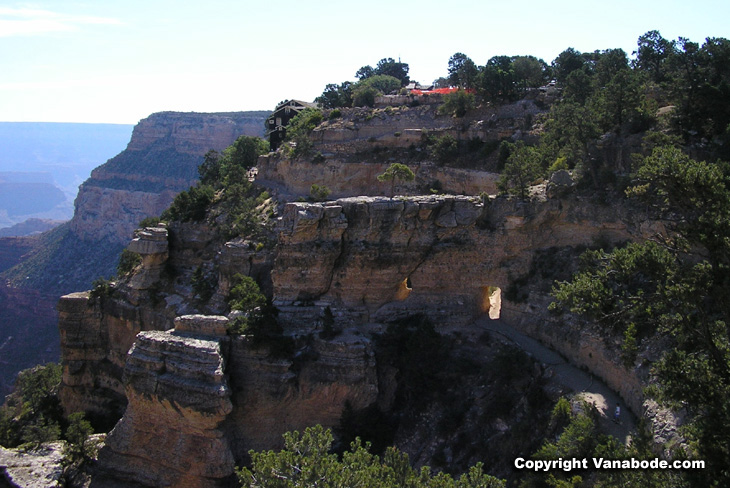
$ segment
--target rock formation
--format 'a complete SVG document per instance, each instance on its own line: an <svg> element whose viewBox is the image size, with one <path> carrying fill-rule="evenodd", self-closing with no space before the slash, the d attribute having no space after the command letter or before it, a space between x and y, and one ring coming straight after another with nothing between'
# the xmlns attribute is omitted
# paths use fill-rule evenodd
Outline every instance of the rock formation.
<svg viewBox="0 0 730 488"><path fill-rule="evenodd" d="M91 176L79 189L74 217L71 221L32 239L0 239L0 271L16 295L29 295L21 303L31 301L39 296L50 296L48 310L37 323L42 330L42 337L50 336L51 354L44 352L50 346L18 342L18 335L26 333L31 341L39 336L15 327L0 336L0 346L10 335L15 342L17 353L22 359L13 358L12 364L0 364L0 392L7 393L7 387L20 369L58 358L56 323L53 319L45 320L46 315L51 314L59 295L87 289L94 279L115 275L119 254L142 219L157 216L170 204L177 193L193 184L197 178L197 167L209 149L221 151L241 135L262 135L264 119L269 112L237 112L216 114L163 112L151 115L136 126L128 146L124 151L93 171ZM13 313L13 302L0 300L0 314L9 324L27 321L27 317Z"/></svg>
<svg viewBox="0 0 730 488"><path fill-rule="evenodd" d="M90 178L80 187L75 205L76 209L71 223L73 233L82 240L107 240L117 243L126 244L132 232L140 221L146 217L157 216L169 205L176 194L192 185L198 179L197 167L202 161L203 155L211 149L221 151L231 144L241 135L261 136L263 132L263 122L268 112L247 112L214 114L194 113L160 112L140 121L134 128L131 139L125 151L93 171Z"/></svg>
<svg viewBox="0 0 730 488"><path fill-rule="evenodd" d="M173 288L159 272L161 265L185 276L208 259L219 274L217 295L225 294L232 272L252 270L252 251L191 232L192 224L174 224L169 230L176 243L169 255L162 239L165 229L140 231L132 247L147 254L140 270L106 297L91 300L86 293L62 297L59 308L64 354L62 398L67 411L82 409L97 417L125 414L109 438L101 462L105 476L149 487L170 482L178 486L218 486L228 481L233 465L244 461L248 450L280 447L282 432L315 424L336 426L346 402L359 409L374 403L387 387L379 381L368 325L421 312L433 318L442 332L457 329L478 317L505 317L535 337L554 340L566 330L546 321L539 311L526 322L531 303L512 302L504 294L518 278L528 274L537 255L547 249L572 249L598 241L617 242L644 237L656 230L637 216L619 208L597 206L576 197L559 200L544 199L526 203L512 199L453 196L426 196L409 198L359 197L320 203L286 203L279 225L279 239L270 270L273 296L286 336L311 337L294 356L277 358L244 337L225 337L225 318L184 317L176 319L194 300L179 280ZM588 350L584 339L576 336L577 345L559 349L576 362L592 357L590 365L638 411L643 400L637 382L597 340ZM316 339L327 306L343 334L332 340ZM215 446L216 457L191 456L195 445ZM163 292L154 308L144 298L155 289ZM212 300L210 307L224 313L226 304ZM541 311L545 295L532 294Z"/></svg>
<svg viewBox="0 0 730 488"><path fill-rule="evenodd" d="M377 336L391 320L423 314L432 319L438 334L451 334L464 357L483 351L476 342L493 340L475 321L502 318L527 335L541 340L606 381L635 413L641 413L646 365L629 370L619 363L617 351L597 334L550 317L546 311L552 280L571 271L567 258L590 246L645 239L663 228L635 208L605 205L575 193L571 176L563 173L546 187L535 188L530 202L494 195L351 196L321 203L282 202L274 216L277 220L275 245L261 247L241 236L227 242L218 225L225 214L200 223L182 222L137 231L129 248L143 255L141 266L109 289L63 296L58 307L63 349L62 401L66 412L84 410L100 425L118 421L101 453L97 480L137 486L225 486L233 475L233 466L247 461L247 451L281 447L281 433L315 424L337 426L347 405L358 411L374 405L386 410L394 404L398 373L378 356ZM405 151L421 133L420 126L467 138L531 137L518 134L538 108L527 101L482 114L459 127L445 127L431 109L382 110L369 120L358 120L358 109L313 135L318 161L291 161L281 154L260 159L259 181L284 195L305 195L312 183L333 185L335 194L380 193L373 180L391 161L363 162L357 152L374 142ZM279 311L278 323L283 329L273 342L260 343L252 332L227 335L228 320L236 320L225 300L238 273L254 277ZM446 188L471 194L494 191L494 173L456 170L423 163L421 182L438 174ZM542 366L525 358L520 395L538 392L544 379ZM476 424L491 406L483 384L469 394L480 395L471 416ZM502 418L493 418L488 431L502 434L510 430ZM325 317L341 333L332 338L323 333ZM211 288L210 299L203 299L197 288L202 283ZM492 363L472 361L479 372ZM436 406L418 422L437 415ZM523 397L521 414L530 411ZM276 347L289 344L284 353Z"/></svg>
<svg viewBox="0 0 730 488"><path fill-rule="evenodd" d="M326 122L312 133L313 151L322 157L314 164L307 158L291 159L281 152L261 157L258 166L258 181L262 184L292 195L308 196L312 184L327 186L333 198L366 195L386 195L390 184L378 182L377 177L394 161L406 163L416 175L415 182L397 186L397 193L407 195L428 194L430 187L458 194L477 195L481 193L495 194L498 175L495 171L498 151L493 151L477 168L462 168L446 166L427 156L424 142L430 137L435 138L447 135L465 143L476 140L497 147L501 140L510 138L521 139L533 137L528 131L532 118L543 111L533 100L522 100L516 103L477 110L458 121L447 115L440 115L434 106L390 107L373 111L366 109L355 109ZM388 152L387 158L379 155L385 148Z"/></svg>

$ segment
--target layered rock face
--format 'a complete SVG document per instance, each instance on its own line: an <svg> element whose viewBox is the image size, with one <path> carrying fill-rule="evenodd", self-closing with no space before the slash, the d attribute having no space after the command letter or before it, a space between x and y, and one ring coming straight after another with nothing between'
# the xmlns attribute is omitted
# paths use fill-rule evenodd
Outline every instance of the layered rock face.
<svg viewBox="0 0 730 488"><path fill-rule="evenodd" d="M254 347L248 337L225 337L226 317L189 317L173 321L193 301L184 275L168 285L160 271L168 258L184 274L208 261L219 274L216 295L225 295L233 272L253 273L255 252L234 242L216 243L202 230L184 226L173 229L173 252L166 247L164 227L140 231L131 247L144 255L142 267L107 299L90 299L87 293L65 296L59 306L64 356L64 374L61 394L66 411L82 410L99 415L126 412L109 439L101 465L107 478L144 486L222 486L230 480L233 465L246 460L248 450L281 447L281 433L315 424L336 426L347 401L356 409L375 403L389 386L380 384L372 340L366 331L368 325L418 313L427 314L445 333L481 317L502 318L554 346L572 360L595 369L638 412L642 401L636 372L627 371L601 342L579 334L570 335L544 315L546 295L534 292L527 303L512 301L503 291L514 287L518 278L529 275L536 255L547 249L572 249L598 242L613 243L646 237L659 229L621 207L597 206L576 197L521 202L514 199L449 196L427 196L410 198L358 197L320 203L290 203L284 206L271 275L273 297L286 335L311 338L292 356L276 357L266 348ZM317 338L325 308L331 308L337 327L346 331L331 341ZM161 286L166 290L155 308L144 297ZM213 300L211 307L224 311L225 305Z"/></svg>
<svg viewBox="0 0 730 488"><path fill-rule="evenodd" d="M393 161L407 164L415 174L414 182L397 184L394 191L403 195L428 194L430 188L439 187L447 192L472 195L496 193L499 174L478 169L446 167L426 156L425 139L448 135L464 143L477 140L497 147L499 141L508 138L520 139L532 137L528 132L532 118L543 111L533 100L522 100L514 104L481 109L457 121L447 115L439 115L435 106L390 107L372 112L367 109L344 110L342 118L330 120L315 130L311 136L313 144L312 153L320 153L320 160L314 163L307 158L291 159L280 153L263 156L259 159L257 179L263 184L293 195L307 196L313 184L327 187L334 198L364 195L387 195L391 190L390 183L377 181L377 175L382 174ZM481 163L483 167L495 166L498 151L494 151ZM379 151L386 148L390 151L386 158L378 157ZM404 153L395 156L393 151Z"/></svg>
<svg viewBox="0 0 730 488"><path fill-rule="evenodd" d="M234 466L245 458L247 450L279 446L283 432L319 423L331 427L337 423L346 401L360 409L377 399L377 382L372 353L367 340L352 337L329 343L320 341L312 346L318 357L317 361L304 364L300 371L292 372L292 359L274 359L264 350L253 349L246 338L231 339L226 336L227 317L193 315L176 318L174 330L141 332L129 353L124 370L124 383L128 406L121 420L109 435L100 456L100 473L94 480L98 483L113 481L139 486L217 487L231 485Z"/></svg>
<svg viewBox="0 0 730 488"><path fill-rule="evenodd" d="M558 350L577 364L586 366L622 396L635 413L641 413L643 399L641 377L648 373L644 367L629 372L618 360L616 351L608 350L600 337L577 333L551 320L545 312L551 299L545 292L533 292L527 302L510 301L502 291L515 288L518 278L530 276L536 254L547 249L581 248L600 242L607 244L647 238L661 230L661 224L647 222L640 216L615 207L601 207L573 198L528 204L501 198L486 200L472 197L434 196L397 199L373 197L348 198L321 204L290 203L285 206L276 260L272 275L275 303L280 310L280 320L299 333L307 333L326 307L330 307L337 321L344 325L355 325L423 313L448 327L464 325L478 317L501 318Z"/></svg>
<svg viewBox="0 0 730 488"><path fill-rule="evenodd" d="M135 127L130 142L124 151L93 171L91 176L81 187L75 203L75 212L71 224L73 233L83 240L106 240L126 244L132 232L143 218L158 215L170 204L176 194L192 185L197 179L197 167L202 161L203 155L211 149L221 151L234 142L241 135L261 136L263 132L263 122L268 112L210 113L189 113L163 112L154 114L138 123Z"/></svg>
<svg viewBox="0 0 730 488"><path fill-rule="evenodd" d="M99 456L106 476L143 486L211 487L228 485L233 471L234 459L222 425L232 408L231 393L225 373L224 351L228 341L225 335L226 317L187 316L176 319L176 329L168 332L154 331L140 333L129 355L124 371L125 391L129 403L124 416L107 438L106 446Z"/></svg>
<svg viewBox="0 0 730 488"><path fill-rule="evenodd" d="M644 232L639 220L632 221L612 207L596 207L576 199L529 204L502 198L484 200L478 197L431 196L396 199L377 197L346 198L321 204L290 203L284 208L277 256L272 274L275 302L282 312L280 317L292 327L299 327L301 314L315 313L327 304L344 319L364 323L425 311L431 316L447 318L451 324L463 323L491 310L490 299L496 288L506 289L514 278L528 273L534 251L550 247L587 246L599 238L614 242L636 238Z"/></svg>

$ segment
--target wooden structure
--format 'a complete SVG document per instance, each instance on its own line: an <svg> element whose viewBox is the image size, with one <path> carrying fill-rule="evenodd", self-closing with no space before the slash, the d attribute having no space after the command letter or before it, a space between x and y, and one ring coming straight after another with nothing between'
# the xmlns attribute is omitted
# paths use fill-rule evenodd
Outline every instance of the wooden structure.
<svg viewBox="0 0 730 488"><path fill-rule="evenodd" d="M273 113L266 119L266 136L269 139L271 151L275 151L283 141L286 135L286 127L289 123L298 113L306 108L316 108L315 104L298 100L287 100L277 105Z"/></svg>

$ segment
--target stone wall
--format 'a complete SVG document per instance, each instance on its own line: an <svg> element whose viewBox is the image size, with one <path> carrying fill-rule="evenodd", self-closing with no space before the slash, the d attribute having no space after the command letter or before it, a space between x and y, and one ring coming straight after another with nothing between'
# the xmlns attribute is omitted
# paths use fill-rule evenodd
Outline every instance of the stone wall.
<svg viewBox="0 0 730 488"><path fill-rule="evenodd" d="M327 304L343 318L353 322L377 321L422 311L451 324L464 323L488 310L489 287L507 288L515 278L528 274L534 252L551 247L587 246L599 239L616 242L639 238L646 229L614 207L598 207L577 199L524 203L515 199L448 196L422 196L409 198L359 197L342 199L321 204L291 203L284 208L277 255L272 275L275 302L282 311L280 317L294 327L300 327L298 317L318 314ZM405 279L411 283L407 298L403 297L401 286Z"/></svg>
<svg viewBox="0 0 730 488"><path fill-rule="evenodd" d="M323 163L315 164L305 160L281 158L274 155L259 158L257 181L261 185L279 190L291 195L308 197L312 184L326 186L331 192L329 197L338 198L365 195L388 195L393 191L398 195L416 195L426 193L433 187L440 186L441 190L458 194L477 195L483 192L490 194L496 194L499 174L489 172L439 166L433 163L406 163L416 176L413 182L399 182L392 188L390 182L379 182L376 177L385 171L393 161L387 160L375 163L365 162L348 162L341 160L327 160Z"/></svg>

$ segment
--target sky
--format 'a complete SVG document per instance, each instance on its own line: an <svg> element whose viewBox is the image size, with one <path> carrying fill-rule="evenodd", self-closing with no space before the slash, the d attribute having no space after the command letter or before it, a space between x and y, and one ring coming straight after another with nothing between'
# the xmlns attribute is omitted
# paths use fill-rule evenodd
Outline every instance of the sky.
<svg viewBox="0 0 730 488"><path fill-rule="evenodd" d="M667 39L687 38L700 44L708 37L730 38L730 3L726 0L615 0L601 3L582 0L524 1L438 1L396 2L392 0L317 2L302 0L199 0L195 2L176 0L40 0L25 2L0 0L0 121L72 122L133 124L158 111L208 112L254 110L271 110L284 99L314 100L328 84L354 80L354 73L363 65L376 65L379 59L390 57L409 64L411 80L427 83L447 74L448 59L457 51L466 54L480 66L495 55L533 55L549 63L568 47L584 52L622 47L630 56L640 35L656 29Z"/></svg>

